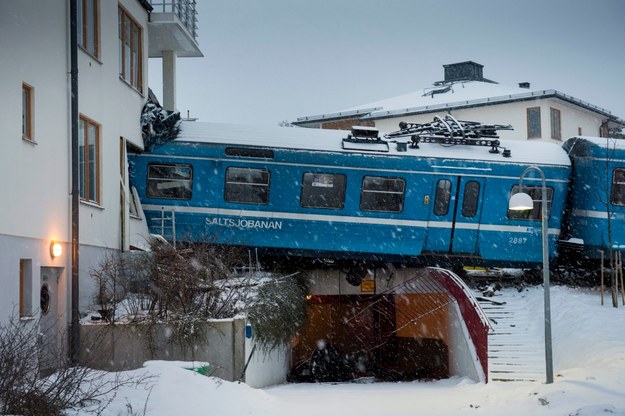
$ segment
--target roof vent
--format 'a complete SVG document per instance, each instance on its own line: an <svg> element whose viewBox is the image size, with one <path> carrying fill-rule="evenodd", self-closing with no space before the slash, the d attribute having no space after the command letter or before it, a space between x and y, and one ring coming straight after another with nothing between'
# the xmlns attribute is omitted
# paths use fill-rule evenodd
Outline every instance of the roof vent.
<svg viewBox="0 0 625 416"><path fill-rule="evenodd" d="M519 88L530 89L530 83L528 82L521 82L518 84Z"/></svg>

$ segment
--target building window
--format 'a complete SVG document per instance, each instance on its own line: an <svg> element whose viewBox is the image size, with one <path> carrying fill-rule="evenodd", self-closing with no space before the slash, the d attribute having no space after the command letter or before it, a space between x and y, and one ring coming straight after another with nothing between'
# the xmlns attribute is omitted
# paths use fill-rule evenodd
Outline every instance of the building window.
<svg viewBox="0 0 625 416"><path fill-rule="evenodd" d="M625 169L615 169L613 173L612 183L611 198L611 203L615 205L625 205Z"/></svg>
<svg viewBox="0 0 625 416"><path fill-rule="evenodd" d="M401 212L403 208L405 188L405 180L400 178L394 178L365 176L363 179L361 192L360 209L364 211L397 212Z"/></svg>
<svg viewBox="0 0 625 416"><path fill-rule="evenodd" d="M476 181L470 181L465 184L462 208L462 216L469 218L474 217L477 213L478 204L479 198L480 187L480 183Z"/></svg>
<svg viewBox="0 0 625 416"><path fill-rule="evenodd" d="M541 220L542 204L542 186L523 186L523 192L529 194L533 201L533 208L527 211L509 210L507 214L508 219L537 220ZM549 219L553 195L553 188L547 187L547 216ZM519 192L519 186L515 185L512 189L511 196Z"/></svg>
<svg viewBox="0 0 625 416"><path fill-rule="evenodd" d="M559 109L550 108L551 130L551 139L561 140L562 136L561 135L561 113Z"/></svg>
<svg viewBox="0 0 625 416"><path fill-rule="evenodd" d="M119 42L119 69L120 77L141 93L143 86L142 71L142 29L134 19L123 9L119 8L118 14Z"/></svg>
<svg viewBox="0 0 625 416"><path fill-rule="evenodd" d="M19 290L20 288L19 297L19 318L32 317L32 260L28 259L20 259Z"/></svg>
<svg viewBox="0 0 625 416"><path fill-rule="evenodd" d="M229 167L226 172L225 197L226 202L253 204L267 204L269 196L270 174L268 170L264 169L241 168L235 167Z"/></svg>
<svg viewBox="0 0 625 416"><path fill-rule="evenodd" d="M346 179L345 175L339 174L305 172L303 177L301 193L301 207L341 209L344 207Z"/></svg>
<svg viewBox="0 0 625 416"><path fill-rule="evenodd" d="M79 46L95 58L99 58L99 0L77 0L78 13L78 21L77 25L78 35L78 42Z"/></svg>
<svg viewBox="0 0 625 416"><path fill-rule="evenodd" d="M527 125L528 137L529 139L536 138L541 138L541 120L540 107L533 107L527 109Z"/></svg>
<svg viewBox="0 0 625 416"><path fill-rule="evenodd" d="M34 112L33 108L34 100L34 91L33 87L27 84L23 83L22 88L22 138L28 140L34 140L34 127L33 129L34 121Z"/></svg>
<svg viewBox="0 0 625 416"><path fill-rule="evenodd" d="M192 193L193 171L191 165L183 164L151 164L148 166L147 189L147 196L151 198L180 199L188 200L192 198Z"/></svg>
<svg viewBox="0 0 625 416"><path fill-rule="evenodd" d="M434 214L438 216L444 215L448 214L451 196L451 181L447 180L439 180L437 183L436 188L434 206Z"/></svg>
<svg viewBox="0 0 625 416"><path fill-rule="evenodd" d="M80 197L84 200L99 203L100 179L99 151L100 147L100 126L88 118L81 116L79 123L79 175Z"/></svg>

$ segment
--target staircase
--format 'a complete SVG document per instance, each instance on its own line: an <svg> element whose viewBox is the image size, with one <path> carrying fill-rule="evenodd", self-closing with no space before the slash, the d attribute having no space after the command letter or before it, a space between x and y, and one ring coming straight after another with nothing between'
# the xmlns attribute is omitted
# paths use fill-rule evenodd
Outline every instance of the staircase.
<svg viewBox="0 0 625 416"><path fill-rule="evenodd" d="M542 305L529 305L522 293L510 296L506 296L504 301L496 296L491 298L483 298L478 294L479 303L489 319L492 327L488 340L489 374L488 381L545 381L545 375L544 330L543 323Z"/></svg>

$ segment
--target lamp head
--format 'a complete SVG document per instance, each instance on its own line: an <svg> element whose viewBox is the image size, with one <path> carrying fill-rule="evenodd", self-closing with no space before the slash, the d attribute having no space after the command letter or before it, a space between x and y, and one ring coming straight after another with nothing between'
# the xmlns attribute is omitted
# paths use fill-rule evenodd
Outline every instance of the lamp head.
<svg viewBox="0 0 625 416"><path fill-rule="evenodd" d="M509 210L518 211L525 211L533 209L534 205L533 201L530 195L524 192L520 192L511 196L509 200Z"/></svg>

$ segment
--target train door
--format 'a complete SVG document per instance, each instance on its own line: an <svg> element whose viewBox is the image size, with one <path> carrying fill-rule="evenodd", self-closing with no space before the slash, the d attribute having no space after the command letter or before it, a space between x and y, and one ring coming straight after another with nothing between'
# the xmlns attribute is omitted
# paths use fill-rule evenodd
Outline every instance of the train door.
<svg viewBox="0 0 625 416"><path fill-rule="evenodd" d="M432 197L428 227L428 233L426 243L426 251L432 252L468 254L477 253L477 240L481 215L481 204L484 185L484 178L460 176L438 176L431 193Z"/></svg>

